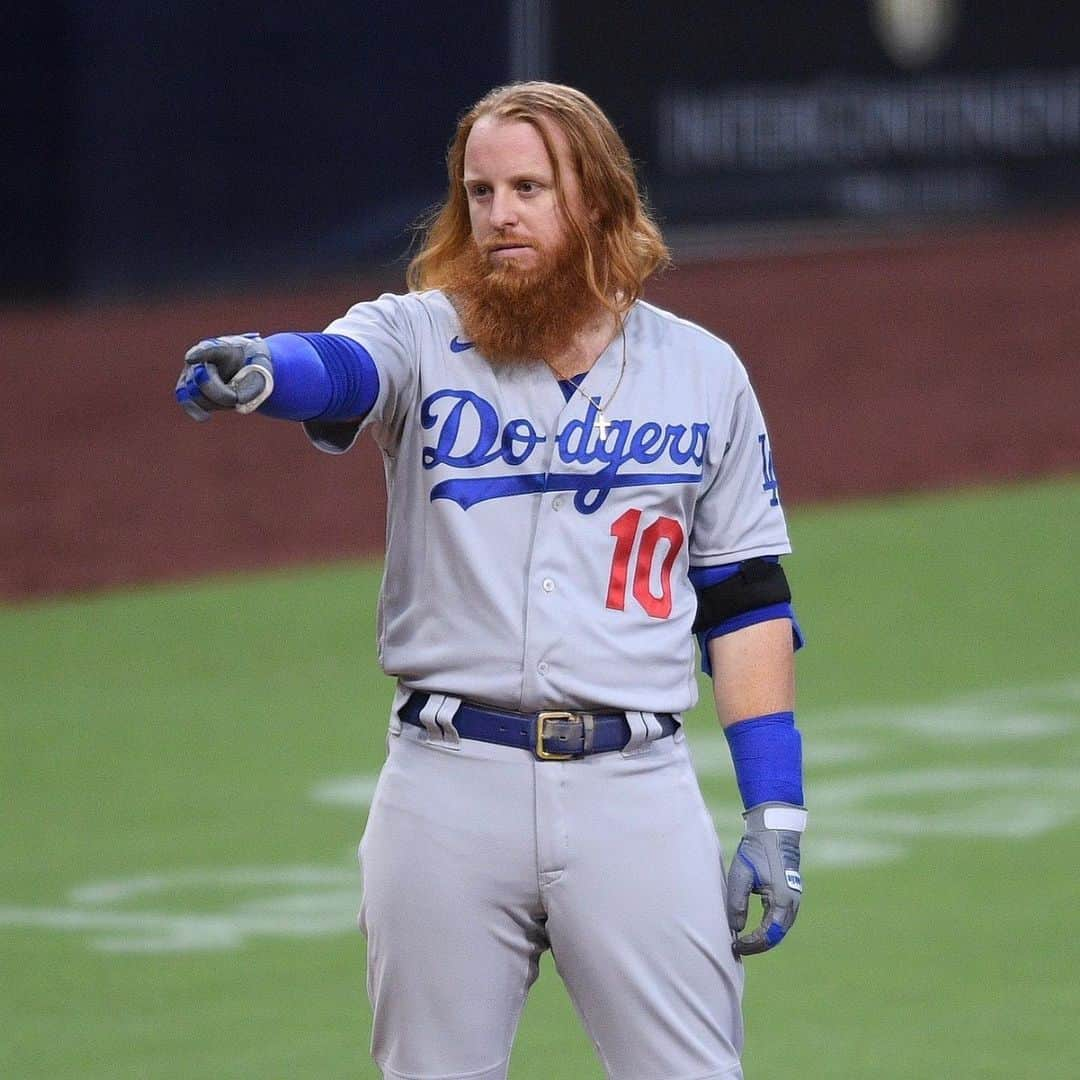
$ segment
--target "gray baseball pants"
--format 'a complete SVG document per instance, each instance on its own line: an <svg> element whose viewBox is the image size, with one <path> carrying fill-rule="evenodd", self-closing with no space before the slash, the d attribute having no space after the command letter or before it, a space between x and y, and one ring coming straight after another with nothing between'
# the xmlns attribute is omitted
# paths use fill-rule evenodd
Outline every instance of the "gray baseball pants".
<svg viewBox="0 0 1080 1080"><path fill-rule="evenodd" d="M694 776L683 732L650 742L644 722L627 749L565 762L539 761L528 751L457 738L450 725L404 726L395 719L360 850L364 894L358 923L368 940L368 990L374 1013L372 1053L387 1080L504 1080L512 1041L541 953L547 948L610 1078L622 1080L738 1080L741 1076L743 965L733 957L725 912L725 884L719 841Z"/></svg>

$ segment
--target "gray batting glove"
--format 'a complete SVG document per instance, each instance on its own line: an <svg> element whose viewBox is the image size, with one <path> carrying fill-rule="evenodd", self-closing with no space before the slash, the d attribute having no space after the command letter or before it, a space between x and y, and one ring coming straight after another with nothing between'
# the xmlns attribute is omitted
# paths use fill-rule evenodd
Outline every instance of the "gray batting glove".
<svg viewBox="0 0 1080 1080"><path fill-rule="evenodd" d="M257 333L208 338L189 349L175 391L176 400L192 418L200 422L209 419L213 411L232 410L242 413L252 412L270 396L274 388L273 365L267 345Z"/></svg>
<svg viewBox="0 0 1080 1080"><path fill-rule="evenodd" d="M735 935L739 935L746 925L750 893L760 894L764 916L759 926L747 935L734 937L733 950L737 956L764 952L779 944L795 921L802 892L800 865L800 837L806 826L807 810L790 804L775 802L756 805L743 815L746 823L745 834L738 846L728 874L727 889L727 913L729 925Z"/></svg>

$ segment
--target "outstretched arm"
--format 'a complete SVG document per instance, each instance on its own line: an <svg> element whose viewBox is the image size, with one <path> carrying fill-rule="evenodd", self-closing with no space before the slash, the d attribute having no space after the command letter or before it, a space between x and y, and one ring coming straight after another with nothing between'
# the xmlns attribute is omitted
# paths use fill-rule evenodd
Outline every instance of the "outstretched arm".
<svg viewBox="0 0 1080 1080"><path fill-rule="evenodd" d="M283 333L263 339L257 334L232 335L204 340L188 350L175 393L177 401L195 420L208 420L213 411L234 410L243 413L258 410L265 415L289 420L346 420L364 416L377 399L379 384L377 369L369 353L355 341L342 335Z"/></svg>

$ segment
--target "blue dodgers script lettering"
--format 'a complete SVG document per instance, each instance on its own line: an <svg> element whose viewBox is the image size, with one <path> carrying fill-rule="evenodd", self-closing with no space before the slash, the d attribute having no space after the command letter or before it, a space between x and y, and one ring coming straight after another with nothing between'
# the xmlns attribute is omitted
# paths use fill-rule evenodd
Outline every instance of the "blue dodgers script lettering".
<svg viewBox="0 0 1080 1080"><path fill-rule="evenodd" d="M554 490L575 491L574 504L580 513L595 513L615 487L700 483L710 425L703 422L681 425L646 421L636 426L628 419L611 420L606 440L601 440L594 426L598 409L591 403L584 419L570 420L555 438L555 459L567 465L600 467L592 473L530 472L525 467L538 447L549 440L526 418L515 418L502 425L494 405L473 391L444 389L430 395L422 401L420 418L423 428L434 433L434 444L424 446L422 461L425 470L443 466L466 472L497 461L520 471L480 477L455 476L434 484L430 499L447 498L466 508L487 500ZM636 473L623 469L628 463L651 464L663 459L693 471Z"/></svg>

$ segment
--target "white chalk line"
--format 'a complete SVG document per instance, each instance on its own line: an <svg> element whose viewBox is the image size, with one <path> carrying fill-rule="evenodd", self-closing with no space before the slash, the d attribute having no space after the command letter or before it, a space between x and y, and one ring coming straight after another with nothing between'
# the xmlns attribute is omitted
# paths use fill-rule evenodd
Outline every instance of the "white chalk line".
<svg viewBox="0 0 1080 1080"><path fill-rule="evenodd" d="M811 824L806 843L807 861L815 871L880 864L904 858L918 842L935 838L984 838L1015 842L1067 825L1080 816L1078 769L1067 764L1043 765L972 760L980 746L1019 745L1080 734L1080 680L1071 679L1027 688L979 692L932 705L843 709L804 719ZM0 927L82 933L96 950L129 953L172 953L239 948L253 939L315 937L354 931L360 891L359 875L355 869L302 865L185 869L86 883L70 890L68 907L0 906ZM727 745L719 729L689 732L692 754L722 834L740 819ZM370 805L377 778L374 774L331 778L316 785L310 797L319 804L364 809ZM882 768L891 755L909 750L911 740L937 746L943 755L962 753L960 761L919 768ZM184 905L186 894L220 894L221 911L124 910L131 904ZM711 798L711 789L719 779L729 793L721 799ZM1073 760L1080 764L1080 749L1072 747Z"/></svg>

